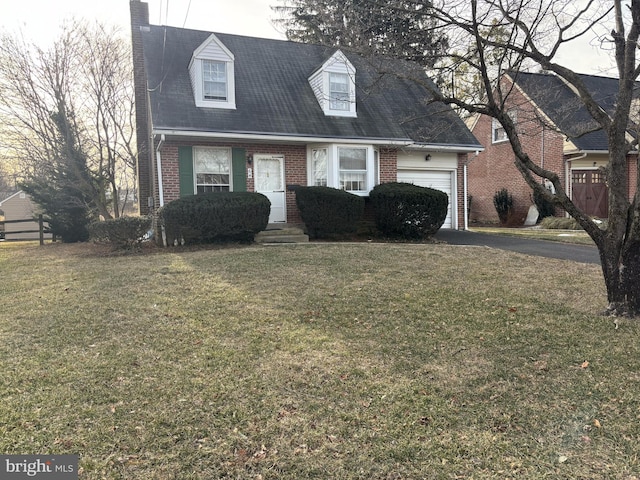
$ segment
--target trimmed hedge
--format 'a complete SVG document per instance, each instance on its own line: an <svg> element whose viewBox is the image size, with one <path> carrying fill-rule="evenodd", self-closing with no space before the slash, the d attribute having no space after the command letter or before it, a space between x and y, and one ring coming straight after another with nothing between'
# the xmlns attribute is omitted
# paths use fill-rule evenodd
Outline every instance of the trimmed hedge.
<svg viewBox="0 0 640 480"><path fill-rule="evenodd" d="M382 234L389 237L397 237L407 239L423 239L435 234L442 226L446 218L448 203L448 197L446 193L434 189L401 182L391 182L376 186L370 193L370 197L374 211L376 225Z"/></svg>
<svg viewBox="0 0 640 480"><path fill-rule="evenodd" d="M252 242L255 234L267 228L271 205L267 197L261 194L253 192L215 192L184 197L170 202L159 210L160 223L164 225L168 244L220 243L237 241L246 242Z"/></svg>
<svg viewBox="0 0 640 480"><path fill-rule="evenodd" d="M151 218L144 216L142 217L123 217L95 222L89 225L89 231L90 239L96 242L103 243L108 243L118 248L132 248L141 243L144 237L151 228Z"/></svg>
<svg viewBox="0 0 640 480"><path fill-rule="evenodd" d="M357 224L363 216L365 204L364 198L338 189L322 186L306 186L296 188L296 203L308 233L311 238L333 238L355 233L357 229Z"/></svg>

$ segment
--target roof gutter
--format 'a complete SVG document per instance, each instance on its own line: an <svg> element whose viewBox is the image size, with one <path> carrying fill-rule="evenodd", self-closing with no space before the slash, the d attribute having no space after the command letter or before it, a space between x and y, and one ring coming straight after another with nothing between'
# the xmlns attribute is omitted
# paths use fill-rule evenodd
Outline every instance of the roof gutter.
<svg viewBox="0 0 640 480"><path fill-rule="evenodd" d="M229 140L246 141L254 140L276 142L323 143L344 143L370 145L385 145L404 147L417 150L451 152L477 152L485 150L481 145L454 145L417 143L411 139L403 139L348 137L329 137L297 135L287 135L246 132L221 132L166 129L154 129L152 134L166 136L193 137L199 138Z"/></svg>
<svg viewBox="0 0 640 480"><path fill-rule="evenodd" d="M276 142L295 142L308 143L312 142L327 143L336 143L345 142L372 145L388 145L407 146L412 144L414 140L408 139L362 138L358 137L351 138L345 137L327 137L305 136L253 133L249 132L217 132L163 129L154 129L152 134L166 136L176 136L195 137L200 138L234 140L245 141L256 140Z"/></svg>
<svg viewBox="0 0 640 480"><path fill-rule="evenodd" d="M484 147L477 145L456 145L424 144L412 143L406 146L413 150L429 151L442 152L462 152L469 153L473 152L477 155L479 152L484 151Z"/></svg>
<svg viewBox="0 0 640 480"><path fill-rule="evenodd" d="M583 158L587 156L587 155L596 154L607 154L610 152L607 150L574 150L572 151L564 152L564 155L568 157L568 156L573 155L579 155L579 157L569 158L567 158L567 160L571 160Z"/></svg>

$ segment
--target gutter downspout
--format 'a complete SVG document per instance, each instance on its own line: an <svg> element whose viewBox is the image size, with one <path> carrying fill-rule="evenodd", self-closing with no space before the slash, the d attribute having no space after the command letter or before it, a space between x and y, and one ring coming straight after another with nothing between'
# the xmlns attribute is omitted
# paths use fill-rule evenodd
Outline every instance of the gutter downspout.
<svg viewBox="0 0 640 480"><path fill-rule="evenodd" d="M156 154L156 163L158 183L159 205L161 209L164 205L163 183L162 178L161 159L161 155L160 151L163 144L165 140L165 135L161 133L160 140L155 150ZM160 227L163 246L167 248L166 234L164 226Z"/></svg>
<svg viewBox="0 0 640 480"><path fill-rule="evenodd" d="M467 170L468 166L466 161L463 166L463 194L464 196L463 201L464 215L463 213L464 223L464 230L467 231L468 229L468 181L467 177L468 173Z"/></svg>
<svg viewBox="0 0 640 480"><path fill-rule="evenodd" d="M471 159L467 158L467 160L463 166L463 191L464 199L463 197L464 212L463 216L464 220L464 229L466 232L469 228L468 195L468 166L469 162L478 157L480 151L475 149L475 154Z"/></svg>
<svg viewBox="0 0 640 480"><path fill-rule="evenodd" d="M163 184L162 180L161 161L161 155L160 150L165 140L165 135L161 134L160 140L156 148L156 163L158 183L159 195L159 207L163 207L164 205Z"/></svg>

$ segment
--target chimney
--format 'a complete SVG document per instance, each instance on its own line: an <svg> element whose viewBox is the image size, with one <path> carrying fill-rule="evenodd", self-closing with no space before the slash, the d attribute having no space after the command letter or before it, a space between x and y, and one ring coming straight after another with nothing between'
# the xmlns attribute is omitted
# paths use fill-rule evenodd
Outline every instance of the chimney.
<svg viewBox="0 0 640 480"><path fill-rule="evenodd" d="M137 159L138 200L140 215L146 215L150 213L150 207L153 202L149 200L153 195L153 169L151 165L152 161L150 154L151 131L149 121L147 85L142 36L144 30L149 30L149 11L148 4L139 0L130 0L130 9L132 44L132 52L134 72L135 103L136 115Z"/></svg>

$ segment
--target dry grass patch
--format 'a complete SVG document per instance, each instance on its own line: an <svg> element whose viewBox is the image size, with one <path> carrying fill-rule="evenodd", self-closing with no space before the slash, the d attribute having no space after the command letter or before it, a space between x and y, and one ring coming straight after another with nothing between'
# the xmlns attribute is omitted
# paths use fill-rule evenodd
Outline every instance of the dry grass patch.
<svg viewBox="0 0 640 480"><path fill-rule="evenodd" d="M0 380L0 450L9 453L80 453L81 479L199 479L222 478L254 479L583 478L635 478L640 468L636 447L640 436L640 327L632 320L614 324L598 315L606 300L598 266L536 258L484 248L437 245L332 244L277 247L246 247L191 251L171 249L152 255L92 256L90 246L53 245L40 248L13 244L0 247L3 297L12 299L0 313L0 360L5 369Z"/></svg>

